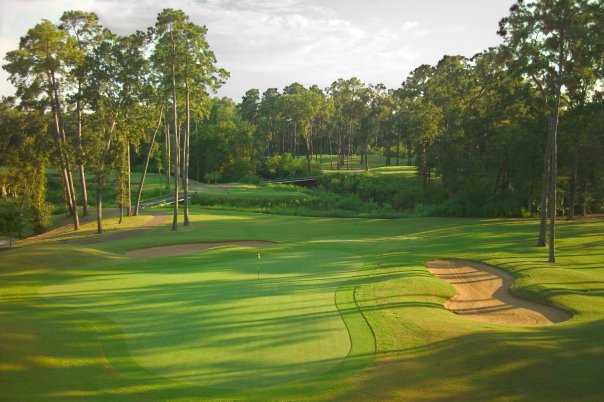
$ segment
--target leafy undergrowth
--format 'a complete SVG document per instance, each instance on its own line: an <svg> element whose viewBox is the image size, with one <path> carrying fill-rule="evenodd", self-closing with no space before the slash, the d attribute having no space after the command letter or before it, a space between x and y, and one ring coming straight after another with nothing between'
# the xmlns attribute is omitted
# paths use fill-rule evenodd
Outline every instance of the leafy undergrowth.
<svg viewBox="0 0 604 402"><path fill-rule="evenodd" d="M604 363L604 237L604 222L595 219L559 224L559 262L554 266L545 263L547 251L532 247L537 226L535 221L422 218L394 220L315 218L204 210L193 207L191 226L172 233L168 220L160 227L147 226L151 217L127 218L126 230L109 218L104 242L94 235L94 223L85 224L81 233L59 232L56 237L22 243L16 249L0 253L0 401L63 401L334 400L593 401L602 399L604 388L600 378ZM448 312L442 305L453 293L451 286L427 273L423 263L436 257L457 257L478 260L503 267L517 277L514 291L544 302L561 305L575 313L573 319L558 325L535 328L519 328L475 322ZM128 258L125 251L151 246L222 240L271 240L279 243L265 250L241 247L225 248L176 257Z"/></svg>
<svg viewBox="0 0 604 402"><path fill-rule="evenodd" d="M208 186L193 195L192 200L193 204L216 209L226 209L285 215L290 215L324 217L357 217L390 218L403 216L404 215L387 206L380 206L373 202L365 202L355 195L338 194L318 189L307 189L290 185L278 185L267 184L263 185L243 185L226 188Z"/></svg>
<svg viewBox="0 0 604 402"><path fill-rule="evenodd" d="M390 166L371 169L367 172L348 172L342 171L330 173L319 176L315 187L305 188L288 185L260 184L252 185L202 185L193 187L194 194L192 202L203 207L296 216L386 218L417 217L437 216L443 217L525 217L528 213L523 208L520 200L503 196L485 197L481 188L474 193L469 192L456 196L449 196L437 179L427 189L423 189L417 175L415 167L403 166Z"/></svg>

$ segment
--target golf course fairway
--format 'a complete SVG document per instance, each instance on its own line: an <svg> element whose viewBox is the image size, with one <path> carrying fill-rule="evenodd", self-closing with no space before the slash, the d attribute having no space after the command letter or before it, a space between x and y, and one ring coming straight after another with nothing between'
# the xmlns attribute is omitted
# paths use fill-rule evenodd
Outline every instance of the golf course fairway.
<svg viewBox="0 0 604 402"><path fill-rule="evenodd" d="M94 223L85 223L79 232L58 231L56 235L21 242L15 249L0 251L0 401L135 401L266 400L353 401L394 400L427 401L604 401L604 360L604 221L593 219L559 223L558 264L546 264L546 250L534 247L537 222L530 220L495 220L430 218L382 220L297 217L192 208L192 225L171 233L168 220L149 215L129 218L120 226L115 218L105 220L107 233L96 236ZM501 268L514 277L511 290L516 297L561 308L572 318L554 325L518 326L476 321L445 309L444 304L456 294L451 284L426 270L427 261L450 258L479 261ZM163 254L158 247L169 247Z"/></svg>

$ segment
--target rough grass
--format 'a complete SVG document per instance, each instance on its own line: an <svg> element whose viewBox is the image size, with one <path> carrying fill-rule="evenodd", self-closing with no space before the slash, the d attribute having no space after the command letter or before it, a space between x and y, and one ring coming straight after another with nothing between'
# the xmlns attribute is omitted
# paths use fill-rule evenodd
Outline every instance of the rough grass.
<svg viewBox="0 0 604 402"><path fill-rule="evenodd" d="M604 398L601 374L604 367L604 223L600 219L560 224L559 264L548 265L544 249L533 248L536 222L522 220L419 219L381 220L292 217L194 209L192 226L173 234L167 226L158 228L143 227L148 217L128 218L128 229L136 229L130 237L110 237L117 221L107 220L107 242L91 242L93 223L85 225L83 232L25 244L16 250L0 251L0 401L77 401L316 400L596 401ZM571 320L559 325L527 329L480 323L452 314L441 306L453 293L451 286L427 273L423 263L437 257L456 257L480 260L503 267L518 278L513 289L526 297L562 306L576 313ZM142 247L219 240L271 240L280 244L261 251L237 247L178 257L129 259L124 252Z"/></svg>

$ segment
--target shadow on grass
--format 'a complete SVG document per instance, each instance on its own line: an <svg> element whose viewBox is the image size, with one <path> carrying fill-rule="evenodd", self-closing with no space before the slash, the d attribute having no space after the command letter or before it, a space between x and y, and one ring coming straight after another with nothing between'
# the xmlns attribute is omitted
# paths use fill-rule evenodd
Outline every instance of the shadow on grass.
<svg viewBox="0 0 604 402"><path fill-rule="evenodd" d="M363 373L364 380L348 391L339 396L338 400L347 401L382 400L444 401L593 401L602 400L604 396L604 386L599 375L604 369L604 346L602 342L604 330L604 319L569 327L544 327L536 330L515 332L494 331L471 334L444 340L417 347L394 350L382 353L375 359L379 362Z"/></svg>
<svg viewBox="0 0 604 402"><path fill-rule="evenodd" d="M453 221L444 219L379 221L250 216L234 223L219 219L170 236L165 228L143 229L126 239L86 248L81 244L66 253L62 248L70 242L33 247L4 265L0 277L6 281L0 309L0 400L13 401L197 400L210 398L260 400L301 398L355 400L603 400L600 377L604 362L602 321L578 322L571 326L524 331L485 331L452 337L444 327L440 336L449 338L415 347L397 347L377 351L378 361L370 366L375 354L371 335L358 329L359 308L350 297L358 286L370 287L396 281L412 300L373 297L381 304L360 309L370 317L404 311L416 315L408 325L421 325L422 314L443 310L436 297L406 284L432 280L421 265L437 255L490 256L517 262L512 271L544 269L532 246L536 226L534 222ZM345 359L319 354L304 362L272 362L212 357L200 364L182 365L199 347L261 353L283 347L305 347L306 343L343 335L339 316L343 317L348 332L361 333L361 348ZM254 252L231 250L192 256L152 260L143 265L125 259L118 253L134 246L229 238L234 232L239 237L277 239L287 242L281 249L263 253L260 281ZM556 281L531 291L542 295L574 296L578 292L570 281ZM577 235L576 242L561 243L567 256L582 256L581 242L593 235L562 226L563 235ZM603 298L598 280L583 280L590 301ZM147 356L160 355L162 367L141 364ZM597 268L597 261L568 264L572 268ZM313 228L307 234L292 229L303 223ZM260 310L249 309L257 299L265 299ZM324 244L307 244L311 239L328 239ZM332 301L343 288L343 300ZM285 361L288 350L278 349ZM329 240L338 240L337 251ZM352 349L360 342L351 339ZM13 259L12 251L2 255Z"/></svg>
<svg viewBox="0 0 604 402"><path fill-rule="evenodd" d="M131 401L194 400L215 398L257 400L292 399L310 395L346 401L385 400L449 401L517 400L522 401L598 401L604 394L604 385L597 374L604 370L603 319L569 327L545 327L537 330L513 332L499 331L482 332L443 340L419 346L378 352L356 353L348 359L318 359L310 363L258 365L251 367L244 362L225 362L208 365L202 375L212 380L215 385L211 387L195 385L197 375L166 378L142 368L132 359L124 342L128 337L109 321L85 319L79 314L55 310L50 323L48 310L38 311L27 308L0 315L3 322L16 318L13 314L28 313L28 320L20 319L0 333L0 351L3 357L0 369L3 401L21 400L24 384L27 388L27 401L86 401L127 400ZM57 341L52 355L31 347L32 337L42 337L48 342ZM417 307L416 303L397 303L382 309ZM312 370L323 375L291 379ZM103 339L98 339L98 325L105 326ZM338 382L339 388L325 393ZM104 363L105 356L109 356L110 364ZM375 364L366 366L373 359Z"/></svg>

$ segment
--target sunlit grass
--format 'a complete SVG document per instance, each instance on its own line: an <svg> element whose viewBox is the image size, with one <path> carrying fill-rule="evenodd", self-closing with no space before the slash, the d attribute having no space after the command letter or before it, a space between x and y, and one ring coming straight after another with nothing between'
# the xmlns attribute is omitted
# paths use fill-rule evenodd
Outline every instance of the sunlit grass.
<svg viewBox="0 0 604 402"><path fill-rule="evenodd" d="M546 263L546 250L533 247L537 222L524 220L426 219L379 220L293 217L193 208L192 226L172 233L168 218L149 226L153 216L129 218L120 226L115 218L107 219L104 242L93 233L94 223L85 224L80 234L63 233L43 241L25 242L13 250L0 252L0 400L13 401L188 401L212 399L275 400L425 400L504 401L599 400L604 391L599 376L604 358L604 221L561 222L559 230L559 263L555 266ZM518 276L513 289L524 296L563 307L576 313L570 321L554 326L526 329L474 322L446 311L441 304L454 293L451 286L427 273L423 263L437 257L458 257L480 260L503 267ZM275 246L263 249L240 247L223 248L178 257L128 258L124 252L151 246L229 240L274 240Z"/></svg>

